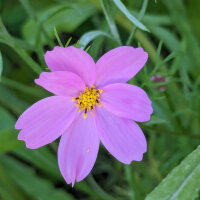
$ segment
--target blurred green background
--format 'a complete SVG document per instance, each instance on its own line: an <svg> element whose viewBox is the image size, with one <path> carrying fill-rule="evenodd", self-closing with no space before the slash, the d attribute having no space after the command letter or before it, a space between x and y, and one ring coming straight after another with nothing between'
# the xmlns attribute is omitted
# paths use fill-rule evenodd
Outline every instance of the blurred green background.
<svg viewBox="0 0 200 200"><path fill-rule="evenodd" d="M198 148L200 140L200 0L156 0L126 0L122 1L116 0L0 0L0 75L1 79L0 86L0 200L71 200L75 199L94 200L112 200L117 199L126 200L200 200L200 148ZM75 184L74 188L66 184L60 174L57 162L57 151L58 141L36 150L26 149L24 143L17 140L18 131L14 130L15 121L22 112L36 101L50 95L45 90L34 84L34 79L38 77L39 73L47 70L44 60L44 53L58 44L55 34L55 29L64 46L68 40L72 46L79 40L78 47L88 50L91 56L96 60L104 53L111 49L121 45L142 46L149 54L148 62L142 70L129 82L143 88L148 94L153 102L154 112L149 122L140 123L148 142L148 150L142 162L134 162L130 165L121 164L106 151L102 145L91 175L83 181ZM163 77L154 81L150 80L158 74ZM150 31L141 30L140 22ZM160 85L165 91L159 91Z"/></svg>

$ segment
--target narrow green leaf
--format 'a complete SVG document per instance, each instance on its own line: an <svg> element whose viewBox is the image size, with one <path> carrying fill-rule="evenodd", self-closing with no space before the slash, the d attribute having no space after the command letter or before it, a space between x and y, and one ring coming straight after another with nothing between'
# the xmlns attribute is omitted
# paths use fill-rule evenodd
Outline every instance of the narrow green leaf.
<svg viewBox="0 0 200 200"><path fill-rule="evenodd" d="M28 109L29 104L25 101L21 99L20 99L13 93L8 89L4 87L1 84L0 87L0 94L4 94L2 95L0 95L0 103L4 106L8 108L14 113L17 115L21 114L27 107Z"/></svg>
<svg viewBox="0 0 200 200"><path fill-rule="evenodd" d="M0 106L0 130L6 129L10 129L14 128L15 119L7 110Z"/></svg>
<svg viewBox="0 0 200 200"><path fill-rule="evenodd" d="M45 91L38 90L38 89L31 86L28 86L24 84L18 82L4 77L2 77L2 85L4 85L8 87L13 88L22 92L26 94L28 94L32 96L39 97L37 98L42 98L46 97L46 95ZM47 68L48 70L50 69L48 68Z"/></svg>
<svg viewBox="0 0 200 200"><path fill-rule="evenodd" d="M147 196L145 200L179 200L188 199L193 200L198 197L198 193L200 188L200 178L199 180L200 174L200 146L184 159L179 166L172 170L169 174L153 191Z"/></svg>
<svg viewBox="0 0 200 200"><path fill-rule="evenodd" d="M156 64L153 70L154 71L152 71L150 76L154 75L157 71L160 66L160 58L161 50L163 45L163 41L161 40L160 40L156 54Z"/></svg>
<svg viewBox="0 0 200 200"><path fill-rule="evenodd" d="M141 10L140 11L138 19L141 20L142 20L143 17L146 11L148 4L148 0L144 0L142 6ZM128 45L130 45L132 41L134 36L137 29L137 28L135 25L132 30L126 43Z"/></svg>
<svg viewBox="0 0 200 200"><path fill-rule="evenodd" d="M17 189L15 184L14 184L6 170L0 164L0 199L3 200L24 200L28 199L22 194L22 190L21 192L18 187Z"/></svg>
<svg viewBox="0 0 200 200"><path fill-rule="evenodd" d="M161 51L163 45L163 41L161 39L160 41L157 49L156 58L156 62L158 62L160 57Z"/></svg>
<svg viewBox="0 0 200 200"><path fill-rule="evenodd" d="M79 46L79 44L80 40L78 40L74 45L74 47L78 48Z"/></svg>
<svg viewBox="0 0 200 200"><path fill-rule="evenodd" d="M85 49L85 52L88 52L91 47L91 45L89 46Z"/></svg>
<svg viewBox="0 0 200 200"><path fill-rule="evenodd" d="M166 120L154 115L152 116L151 117L150 121L149 121L145 123L143 123L147 126L151 126L156 124L156 125L164 123L168 123L167 122Z"/></svg>
<svg viewBox="0 0 200 200"><path fill-rule="evenodd" d="M1 76L3 69L3 61L1 53L1 50L0 52L0 82L1 80Z"/></svg>
<svg viewBox="0 0 200 200"><path fill-rule="evenodd" d="M54 179L59 180L63 180L63 178L62 178L58 167L57 160L55 156L47 147L43 147L38 149L35 149L33 152L32 150L25 147L25 145L23 145L23 148L19 148L14 151L15 154L33 165L39 169L43 171L44 174L48 174L48 176L53 178Z"/></svg>
<svg viewBox="0 0 200 200"><path fill-rule="evenodd" d="M41 34L37 34L37 32L42 30L37 29L43 25L44 29L46 33L45 35L42 35L41 40L42 44L50 43L48 42L54 37L54 33L53 28L55 25L58 32L66 32L71 33L87 19L93 15L97 10L95 6L90 3L72 3L66 2L61 4L58 3L53 6L47 6L41 11L37 14L38 23L35 21L31 19L27 21L27 22L24 26L22 31L25 38L30 44L35 45L36 40L36 36ZM46 38L47 32L50 39L50 40Z"/></svg>
<svg viewBox="0 0 200 200"><path fill-rule="evenodd" d="M24 193L31 197L30 199L38 199L38 197L42 200L62 200L64 199L71 200L75 199L72 196L62 189L56 189L53 184L49 181L37 176L33 168L27 166L18 161L13 158L4 155L0 155L0 165L4 167L5 171L7 172L14 183L20 188L24 191Z"/></svg>
<svg viewBox="0 0 200 200"><path fill-rule="evenodd" d="M43 71L41 69L40 67L28 54L24 49L24 47L20 46L20 43L16 39L11 36L10 36L5 27L0 16L0 43L3 43L11 47L24 61L32 70L39 74Z"/></svg>
<svg viewBox="0 0 200 200"><path fill-rule="evenodd" d="M108 3L110 2L103 0L99 0L100 2L105 16L111 32L114 38L118 43L120 45L121 45L121 41L116 25L114 20L112 16L111 17L110 9Z"/></svg>
<svg viewBox="0 0 200 200"><path fill-rule="evenodd" d="M146 28L146 26L142 24L139 20L132 15L121 1L122 0L113 0L113 1L115 4L128 19L136 26L142 30L146 31L150 31Z"/></svg>
<svg viewBox="0 0 200 200"><path fill-rule="evenodd" d="M55 36L60 46L63 47L63 45L60 39L55 26L53 27L55 28L53 28Z"/></svg>
<svg viewBox="0 0 200 200"><path fill-rule="evenodd" d="M158 26L151 26L151 27L149 26L150 29L153 34L158 38L163 41L166 47L171 51L179 51L180 45L180 43L176 35L175 35L168 29L164 27Z"/></svg>
<svg viewBox="0 0 200 200"><path fill-rule="evenodd" d="M70 37L65 45L65 47L68 47L72 39L72 37Z"/></svg>
<svg viewBox="0 0 200 200"><path fill-rule="evenodd" d="M90 31L86 33L81 36L79 44L80 44L81 48L82 48L84 49L89 43L90 42L98 37L103 36L108 38L112 40L112 37L111 39L110 35L103 31L97 30L93 30L95 31Z"/></svg>

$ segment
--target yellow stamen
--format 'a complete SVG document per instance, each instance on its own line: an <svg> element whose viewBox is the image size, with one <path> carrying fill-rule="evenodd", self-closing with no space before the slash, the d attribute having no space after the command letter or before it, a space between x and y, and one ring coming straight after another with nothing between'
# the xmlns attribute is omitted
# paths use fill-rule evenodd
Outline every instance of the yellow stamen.
<svg viewBox="0 0 200 200"><path fill-rule="evenodd" d="M82 109L84 111L83 116L84 119L86 119L88 110L89 111L92 111L89 113L94 114L95 107L98 105L101 106L102 104L100 102L100 95L103 91L104 90L97 89L96 90L94 85L91 85L91 87L86 86L85 91L82 93L81 91L78 97L71 98L73 99L71 100L75 101L75 106L80 108L78 110L79 113Z"/></svg>
<svg viewBox="0 0 200 200"><path fill-rule="evenodd" d="M90 152L90 149L87 149L87 152Z"/></svg>
<svg viewBox="0 0 200 200"><path fill-rule="evenodd" d="M84 117L85 120L87 116L87 113L84 113L83 117Z"/></svg>

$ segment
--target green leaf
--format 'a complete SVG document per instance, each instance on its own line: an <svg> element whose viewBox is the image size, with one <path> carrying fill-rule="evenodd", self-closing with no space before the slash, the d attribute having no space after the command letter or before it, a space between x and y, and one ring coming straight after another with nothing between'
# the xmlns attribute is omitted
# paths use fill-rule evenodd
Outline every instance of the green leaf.
<svg viewBox="0 0 200 200"><path fill-rule="evenodd" d="M181 162L181 164L171 171L167 177L158 185L156 189L155 189L147 196L145 200L179 200L188 199L193 200L198 197L198 193L200 188L200 178L199 180L200 174L200 146L188 156Z"/></svg>
<svg viewBox="0 0 200 200"><path fill-rule="evenodd" d="M26 11L30 17L34 19L35 18L35 14L34 11L31 6L29 0L19 0Z"/></svg>
<svg viewBox="0 0 200 200"><path fill-rule="evenodd" d="M25 195L21 193L23 192L19 190L10 178L9 174L7 172L3 167L3 166L0 165L0 195L1 199L6 200L24 200L28 199L24 196Z"/></svg>
<svg viewBox="0 0 200 200"><path fill-rule="evenodd" d="M53 27L55 28L53 28L55 36L60 46L63 47L63 45L58 34L55 26Z"/></svg>
<svg viewBox="0 0 200 200"><path fill-rule="evenodd" d="M109 34L106 33L106 32L98 30L93 30L95 31L90 31L82 35L79 42L80 47L84 49L89 43L90 42L98 37L102 36L106 37L110 39L112 39Z"/></svg>
<svg viewBox="0 0 200 200"><path fill-rule="evenodd" d="M156 125L164 123L168 123L167 122L166 120L154 115L152 116L151 117L150 121L149 121L145 123L144 124L148 126Z"/></svg>
<svg viewBox="0 0 200 200"><path fill-rule="evenodd" d="M113 0L113 1L122 13L136 26L142 30L146 31L150 31L146 28L146 26L142 24L139 20L132 15L121 1L122 0Z"/></svg>
<svg viewBox="0 0 200 200"><path fill-rule="evenodd" d="M16 149L20 144L20 143L17 139L17 132L16 130L12 130L14 129L15 119L7 110L1 107L0 108L0 153L10 151Z"/></svg>
<svg viewBox="0 0 200 200"><path fill-rule="evenodd" d="M22 143L21 142L17 140L17 135L18 131L16 130L11 129L9 130L0 130L0 153L5 152L3 153L7 152L12 151L19 147Z"/></svg>
<svg viewBox="0 0 200 200"><path fill-rule="evenodd" d="M74 199L73 197L62 189L56 189L51 182L47 180L36 175L35 170L34 172L33 168L29 167L10 157L9 156L1 155L0 158L0 165L4 167L4 169L9 175L13 182L20 188L29 196L32 197L27 199L49 200L61 200L65 199L70 200Z"/></svg>
<svg viewBox="0 0 200 200"><path fill-rule="evenodd" d="M150 29L153 34L158 38L163 41L167 48L171 51L179 51L180 45L180 43L177 37L175 36L177 35L171 34L173 33L169 30L165 28L157 26L149 26Z"/></svg>
<svg viewBox="0 0 200 200"><path fill-rule="evenodd" d="M111 32L114 38L118 43L119 45L121 44L121 40L119 34L114 20L112 16L111 15L109 4L108 4L109 2L104 0L100 0L101 5L105 16Z"/></svg>
<svg viewBox="0 0 200 200"><path fill-rule="evenodd" d="M39 28L43 25L45 31L51 39L54 37L53 27L55 26L58 32L72 32L88 18L92 16L96 11L96 9L94 5L87 3L82 3L76 2L78 3L65 3L60 5L58 4L53 5L55 6L47 7L41 11L37 14L37 19L39 19L38 23L31 19L27 21L27 22L24 26L22 31L25 38L29 43L35 45L37 39L37 35L41 36L41 40L42 44L46 43L50 43L49 42L46 37L45 37L39 33Z"/></svg>
<svg viewBox="0 0 200 200"><path fill-rule="evenodd" d="M10 36L5 27L0 17L0 43L3 43L9 46L23 59L25 63L37 73L41 73L42 71L39 65L30 57L26 51L25 51L23 46L19 46L22 44L19 41L14 38Z"/></svg>
<svg viewBox="0 0 200 200"><path fill-rule="evenodd" d="M1 53L1 50L0 52L0 82L1 80L1 76L3 69L3 61Z"/></svg>
<svg viewBox="0 0 200 200"><path fill-rule="evenodd" d="M0 85L0 94L4 94L2 95L0 95L0 103L4 106L8 108L13 112L18 115L22 113L27 107L28 109L29 104L23 100L20 99L13 93L8 89Z"/></svg>
<svg viewBox="0 0 200 200"><path fill-rule="evenodd" d="M57 180L63 180L63 178L62 178L58 167L57 160L55 156L47 147L43 147L38 149L33 150L26 148L24 144L24 147L16 149L14 152L17 156L19 156L28 162L32 163L32 164L38 168L43 171L44 174L49 174L47 175Z"/></svg>
<svg viewBox="0 0 200 200"><path fill-rule="evenodd" d="M65 45L65 47L68 47L72 39L72 37L70 37L67 41Z"/></svg>
<svg viewBox="0 0 200 200"><path fill-rule="evenodd" d="M146 11L148 4L148 0L144 0L142 6L141 10L140 11L138 19L141 21ZM137 29L137 28L135 25L132 30L126 43L128 45L130 45L132 41L134 36Z"/></svg>
<svg viewBox="0 0 200 200"><path fill-rule="evenodd" d="M7 110L0 106L0 130L5 129L10 129L14 128L15 119Z"/></svg>
<svg viewBox="0 0 200 200"><path fill-rule="evenodd" d="M37 90L39 89L32 87L34 86L29 86L18 82L11 79L10 79L3 77L2 78L2 85L6 86L7 87L11 87L9 88L16 89L18 91L20 91L24 93L25 94L26 94L40 98L44 98L48 95L47 94L46 92L42 90Z"/></svg>

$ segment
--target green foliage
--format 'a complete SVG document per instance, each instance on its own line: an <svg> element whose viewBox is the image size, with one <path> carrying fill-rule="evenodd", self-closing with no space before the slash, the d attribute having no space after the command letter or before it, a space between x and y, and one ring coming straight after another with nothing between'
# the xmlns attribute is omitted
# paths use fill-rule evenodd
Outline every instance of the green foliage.
<svg viewBox="0 0 200 200"><path fill-rule="evenodd" d="M121 11L134 25L143 30L148 31L148 29L136 18L130 13L121 1L122 0L113 0L113 1L116 5Z"/></svg>
<svg viewBox="0 0 200 200"><path fill-rule="evenodd" d="M111 38L110 35L107 33L103 31L97 30L93 30L95 31L90 31L82 35L79 42L80 48L83 48L84 49L90 42L99 37L101 37L99 36L110 38L108 39L112 40L112 36Z"/></svg>
<svg viewBox="0 0 200 200"><path fill-rule="evenodd" d="M169 174L153 192L147 196L146 200L175 200L190 199L194 199L198 197L199 190L200 180L198 177L200 176L200 146L183 160L179 166L172 170Z"/></svg>
<svg viewBox="0 0 200 200"><path fill-rule="evenodd" d="M0 200L20 200L73 199L102 200L107 199L126 200L130 199L135 200L196 200L200 199L200 154L199 140L200 136L200 30L199 24L200 12L200 1L178 0L169 1L109 0L3 0L0 4L0 104ZM58 44L68 46L73 45L88 51L95 61L108 50L121 45L128 45L136 47L142 46L149 53L149 59L144 67L129 83L143 88L151 98L154 110L151 120L145 123L139 123L148 141L148 150L142 162L135 162L127 166L117 161L101 147L97 160L91 175L86 180L75 184L73 189L65 183L59 171L57 160L57 153L58 141L36 150L27 149L22 141L17 140L18 131L14 129L15 122L21 113L33 103L52 94L50 94L34 84L34 80L42 71L46 71L47 67L44 60L45 51L51 49ZM155 82L150 79L156 75L161 75L164 79L160 82ZM160 92L159 87L164 87L166 91Z"/></svg>
<svg viewBox="0 0 200 200"><path fill-rule="evenodd" d="M1 80L1 76L3 69L3 59L0 51L0 82Z"/></svg>

